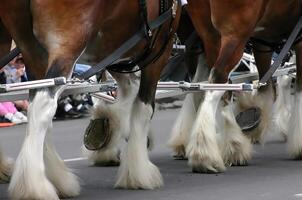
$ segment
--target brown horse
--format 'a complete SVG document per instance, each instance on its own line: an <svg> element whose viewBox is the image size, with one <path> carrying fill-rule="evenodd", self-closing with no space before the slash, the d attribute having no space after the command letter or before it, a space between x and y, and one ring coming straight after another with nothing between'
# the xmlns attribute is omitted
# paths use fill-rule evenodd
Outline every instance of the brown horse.
<svg viewBox="0 0 302 200"><path fill-rule="evenodd" d="M265 41L264 43L254 42L254 51L257 67L261 79L270 66L272 53L271 48L265 44L273 43L278 43L289 36L300 16L301 12L301 2L297 0L284 1L280 0L259 0L255 1L247 0L226 1L210 0L188 0L187 10L191 18L195 28L202 40L205 50L206 64L212 68L209 81L215 83L227 83L229 74L239 62L242 56L246 42L252 37L257 39L253 41ZM177 137L172 140L172 146L177 153L183 154L184 148L186 146L186 154L194 171L199 172L221 172L225 170L225 164L235 164L243 165L251 158L251 146L249 140L242 135L241 131L236 122L231 104L229 95L219 91L207 92L199 108L194 125L189 128L182 127L178 130L190 130L191 134L186 144L186 139L179 137L184 133L176 133ZM301 69L300 65L302 56L301 53L301 42L298 42L294 47L296 51L297 59L297 84L294 111L292 112L289 139L289 151L291 156L296 157L301 157L301 149L302 143L299 113L301 109L300 97L301 95ZM243 95L239 97L239 102L243 102L248 106L256 105L262 109L261 116L262 120L257 137L259 138L267 129L269 122L268 122L274 97L272 88L270 82L268 85L262 88L252 96L254 103L249 105L250 100ZM189 105L186 109L192 110L192 104ZM178 121L186 121L182 119Z"/></svg>
<svg viewBox="0 0 302 200"><path fill-rule="evenodd" d="M102 36L101 52L95 56L96 63L108 55L130 37L139 30L143 21L140 14L139 1L129 1L125 0L113 1L100 0L96 1L84 0L48 0L44 1L36 0L15 1L1 0L0 14L1 20L23 54L25 63L30 74L37 79L44 78L51 78L62 76L69 78L75 62L91 41L98 35ZM71 197L79 194L80 187L76 178L64 164L56 152L49 138L49 134L52 128L52 121L57 105L57 100L65 86L44 89L38 89L33 93L28 114L29 121L25 140L17 160L9 188L9 194L14 199L58 199L58 195L65 197ZM164 50L162 54L141 71L140 84L129 110L128 123L125 128L121 125L121 132L128 137L128 144L123 151L118 180L115 187L151 189L162 186L162 178L157 167L150 162L146 146L148 129L153 112L154 97L157 83L161 71L169 57L172 46L174 32L175 32L180 14L180 9L177 9L176 15L163 24L160 28L153 31L152 44L151 55L156 55L159 51ZM159 16L160 6L159 1L147 0L148 21L152 21ZM125 57L135 57L147 47L144 40L137 45ZM118 84L126 86L132 81L119 75L123 78L116 79L126 81ZM177 6L177 1L167 0L169 7ZM163 49L163 44L167 44Z"/></svg>

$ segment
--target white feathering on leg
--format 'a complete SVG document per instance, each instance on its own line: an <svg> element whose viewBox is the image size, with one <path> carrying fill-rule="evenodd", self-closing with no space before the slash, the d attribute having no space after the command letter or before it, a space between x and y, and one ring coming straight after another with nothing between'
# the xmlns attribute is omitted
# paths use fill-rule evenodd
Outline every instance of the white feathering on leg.
<svg viewBox="0 0 302 200"><path fill-rule="evenodd" d="M120 164L118 179L114 187L120 188L137 189L154 189L159 187L163 185L162 177L158 169L149 159L147 147L147 136L149 131L150 121L153 112L151 105L147 105L137 99L134 104L132 113L131 122L131 130L129 139L124 151L122 152L121 161L121 166Z"/></svg>
<svg viewBox="0 0 302 200"><path fill-rule="evenodd" d="M219 103L225 91L211 91L206 93L205 99L199 111L197 118L193 127L191 136L190 141L187 148L187 155L189 159L189 164L193 167L193 171L200 172L209 172L207 171L216 172L221 172L225 170L225 168L220 149L218 143L219 137L222 135L217 134L216 129L216 112L218 109Z"/></svg>

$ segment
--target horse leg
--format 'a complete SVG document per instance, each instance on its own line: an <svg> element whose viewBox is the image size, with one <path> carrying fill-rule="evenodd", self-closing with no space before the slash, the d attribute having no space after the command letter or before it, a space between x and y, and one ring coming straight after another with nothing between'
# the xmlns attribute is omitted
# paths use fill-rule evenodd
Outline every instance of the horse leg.
<svg viewBox="0 0 302 200"><path fill-rule="evenodd" d="M248 139L243 136L234 118L232 109L224 107L231 106L230 101L220 102L225 92L219 91L210 91L206 93L205 98L201 106L195 123L192 130L192 133L189 144L187 148L187 154L189 159L189 163L192 167L194 172L221 172L225 170L224 162L231 164L245 164L250 157L251 151L251 145ZM221 45L218 57L212 71L210 78L210 82L221 83L227 82L229 73L239 61L242 55L245 41L235 37L221 37ZM210 51L207 46L205 44L206 51Z"/></svg>
<svg viewBox="0 0 302 200"><path fill-rule="evenodd" d="M295 90L294 103L292 107L290 120L288 132L288 149L289 155L293 158L297 159L301 159L302 157L302 126L301 122L302 104L302 42L299 42L294 46L296 54L296 63L297 67L296 82Z"/></svg>
<svg viewBox="0 0 302 200"><path fill-rule="evenodd" d="M66 198L79 195L80 191L80 186L78 182L78 178L67 168L64 162L60 157L56 151L50 134L51 134L52 126L52 122L51 122L47 130L45 138L44 149L44 160L46 168L45 167L45 172L47 176L47 177L56 188L61 198Z"/></svg>
<svg viewBox="0 0 302 200"><path fill-rule="evenodd" d="M286 141L288 139L287 138L291 113L291 108L293 104L293 95L291 94L292 90L291 88L292 86L292 80L293 80L290 76L286 75L282 75L284 76L277 77L277 86L276 90L277 96L274 106L273 111L273 124L275 128L275 131L278 131L283 136Z"/></svg>
<svg viewBox="0 0 302 200"><path fill-rule="evenodd" d="M128 142L121 154L121 164L119 168L119 172L118 179L114 187L120 188L141 189L153 189L161 187L163 183L162 177L157 167L149 160L147 143L150 125L150 121L153 115L154 109L154 99L156 91L157 83L159 79L161 71L165 65L171 52L172 44L171 38L168 44L169 50L166 50L162 56L158 60L142 70L141 76L141 80L138 94L133 104L130 122L130 132Z"/></svg>
<svg viewBox="0 0 302 200"><path fill-rule="evenodd" d="M270 79L266 86L264 86L259 89L251 94L251 93L244 94L238 95L238 101L242 108L247 108L256 107L260 109L261 113L260 118L261 116L261 121L258 127L250 131L247 131L246 134L251 140L254 144L262 141L264 136L267 132L272 120L271 112L272 112L274 102L275 98L275 92L274 94L273 84ZM271 59L272 55L271 48L266 46L259 43L254 44L254 55L260 79L262 78L271 66ZM250 96L250 99L247 99L247 96Z"/></svg>
<svg viewBox="0 0 302 200"><path fill-rule="evenodd" d="M185 158L186 154L185 150L188 143L190 137L191 129L194 123L196 117L200 102L204 96L203 92L199 93L193 93L187 94L185 99L181 110L172 129L171 137L169 141L169 145L173 150L177 159L181 158ZM192 82L197 82L206 81L209 75L210 71L205 62L204 56L203 55L199 57L199 65L195 74L194 78Z"/></svg>
<svg viewBox="0 0 302 200"><path fill-rule="evenodd" d="M94 133L97 135L108 134L109 139L109 143L105 145L105 147L100 150L94 151L89 151L84 146L84 155L96 165L115 165L119 164L119 154L118 143L120 140L121 136L126 135L130 132L130 116L132 108L133 103L138 92L138 78L133 74L126 75L124 74L118 74L112 73L113 76L117 82L118 86L117 99L119 100L114 104L108 103L103 100L97 100L92 113L92 120L99 119L105 119L109 121L106 133L102 133L100 129L98 133Z"/></svg>
<svg viewBox="0 0 302 200"><path fill-rule="evenodd" d="M58 97L61 91L53 89L38 89L34 95L33 99L30 103L28 114L29 123L28 123L26 136L20 153L17 158L15 167L9 187L9 194L12 199L58 199L57 193L55 188L45 175L45 170L43 154L44 150L44 140L45 136L56 110Z"/></svg>
<svg viewBox="0 0 302 200"><path fill-rule="evenodd" d="M17 166L13 175L11 184L9 189L11 196L15 199L58 199L57 190L59 194L70 197L79 193L79 183L67 168L58 166L65 165L57 155L53 157L54 150L44 151L44 142L46 133L49 128L57 106L57 100L60 93L55 91L53 96L50 89L40 89L36 94L30 106L29 113L29 122L27 132L27 136L20 154L17 160ZM69 78L73 67L76 60L80 55L87 44L87 40L97 31L92 28L97 28L96 25L88 22L94 21L95 11L93 3L88 5L83 2L88 10L76 9L69 8L72 6L77 6L80 4L62 4L62 9L56 9L56 4L52 1L35 1L30 3L33 17L33 26L35 34L38 39L48 51L48 64L46 78L51 78L63 76ZM55 177L46 177L45 170L49 175L55 175ZM51 16L51 26L49 26L49 16ZM46 146L50 147L50 143L46 141ZM47 160L44 164L43 156ZM54 180L53 184L48 180ZM70 25L66 29L66 24Z"/></svg>

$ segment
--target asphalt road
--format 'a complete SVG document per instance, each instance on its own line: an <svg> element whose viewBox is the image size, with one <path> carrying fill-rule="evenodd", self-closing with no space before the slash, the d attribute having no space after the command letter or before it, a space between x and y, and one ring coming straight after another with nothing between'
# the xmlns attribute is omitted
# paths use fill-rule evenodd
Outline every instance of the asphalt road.
<svg viewBox="0 0 302 200"><path fill-rule="evenodd" d="M286 152L286 146L278 139L274 139L265 146L255 145L255 150L254 155L248 166L244 167L231 167L224 173L216 175L210 174L193 174L185 161L172 160L171 152L167 147L166 143L168 139L173 122L179 110L173 109L171 110L157 111L152 122L152 127L155 138L155 148L151 153L151 159L160 169L164 179L165 185L163 188L152 191L117 190L112 188L116 179L117 167L97 167L93 166L86 160L77 160L81 155L80 147L82 143L82 136L89 119L82 119L66 121L58 121L54 123L54 138L57 149L62 158L67 160L68 166L74 169L75 173L80 177L82 185L82 191L80 196L74 199L92 200L97 199L103 200L108 199L113 200L117 199L126 200L152 200L156 199L167 200L255 200L291 200L302 199L302 161L295 161L288 159ZM0 129L1 146L4 152L15 159L21 146L25 131L25 125L20 125L15 127ZM0 186L0 199L7 199L7 183Z"/></svg>

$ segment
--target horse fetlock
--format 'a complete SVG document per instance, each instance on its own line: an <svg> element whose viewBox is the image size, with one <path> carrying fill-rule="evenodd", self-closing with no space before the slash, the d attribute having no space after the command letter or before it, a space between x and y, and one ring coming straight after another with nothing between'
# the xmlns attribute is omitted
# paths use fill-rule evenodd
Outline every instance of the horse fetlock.
<svg viewBox="0 0 302 200"><path fill-rule="evenodd" d="M55 186L58 191L60 198L69 198L74 197L79 195L80 193L81 188L77 176L70 172L66 172L63 177L61 177L62 182L60 183L62 184L55 184Z"/></svg>
<svg viewBox="0 0 302 200"><path fill-rule="evenodd" d="M39 181L40 182L35 182L31 181L30 183L25 182L27 181L22 181L20 176L20 179L17 181L12 181L10 185L8 190L10 198L13 199L19 200L23 199L42 200L59 200L55 187L51 184L49 180L45 178L43 180L42 176Z"/></svg>
<svg viewBox="0 0 302 200"><path fill-rule="evenodd" d="M172 150L173 148L174 156L173 154L174 159L179 160L184 160L188 159L186 157L186 153L185 146L183 145L173 146L171 145Z"/></svg>
<svg viewBox="0 0 302 200"><path fill-rule="evenodd" d="M115 147L109 148L105 150L91 151L83 147L82 150L83 155L95 165L98 166L118 166L120 163L120 151L119 149Z"/></svg>
<svg viewBox="0 0 302 200"><path fill-rule="evenodd" d="M163 180L160 172L156 166L149 161L145 163L137 163L137 165L134 169L129 167L123 166L121 166L120 171L119 177L115 185L115 188L134 189L145 189L150 190L154 189L159 188L164 185L163 184ZM135 171L134 172L135 169L140 169Z"/></svg>
<svg viewBox="0 0 302 200"><path fill-rule="evenodd" d="M192 171L198 173L217 173L224 172L226 168L225 167L223 160L220 154L220 153L215 152L211 153L210 150L212 149L204 149L204 147L198 146L193 147L191 144L187 149L187 156L189 161L189 165L192 167Z"/></svg>

